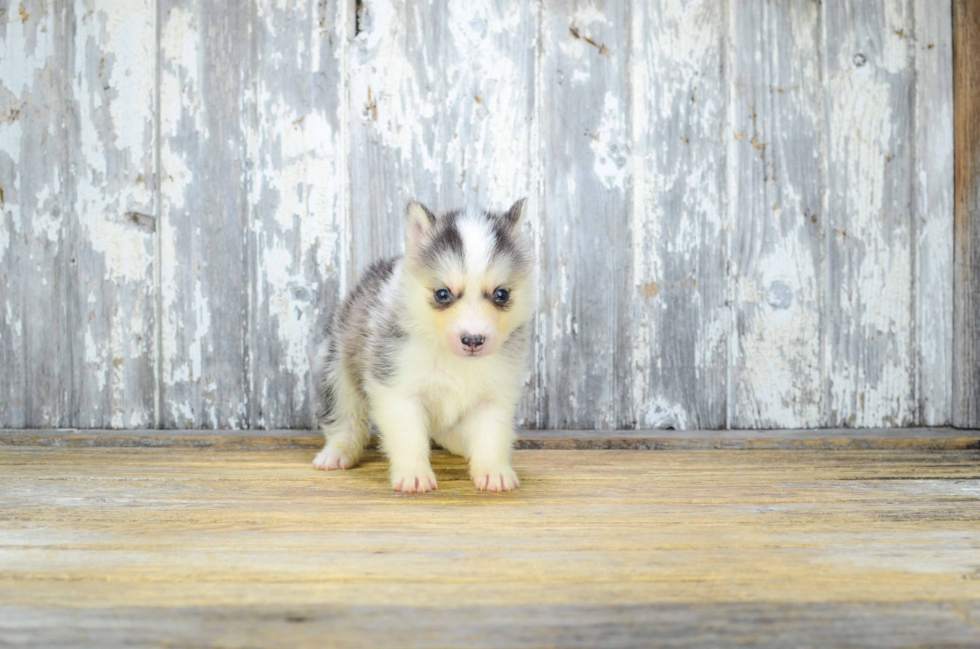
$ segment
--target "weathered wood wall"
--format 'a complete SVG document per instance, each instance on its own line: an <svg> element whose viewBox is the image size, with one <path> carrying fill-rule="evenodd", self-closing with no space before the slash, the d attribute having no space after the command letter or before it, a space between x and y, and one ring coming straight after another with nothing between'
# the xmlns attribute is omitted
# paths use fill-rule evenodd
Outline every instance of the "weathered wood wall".
<svg viewBox="0 0 980 649"><path fill-rule="evenodd" d="M540 269L540 307L519 424L547 428L908 426L948 424L953 417L953 348L953 81L951 0L699 0L567 1L257 0L236 5L210 0L0 0L0 427L306 428L311 422L309 367L315 332L371 259L402 250L402 208L410 197L440 208L471 200L498 207L527 194Z"/></svg>

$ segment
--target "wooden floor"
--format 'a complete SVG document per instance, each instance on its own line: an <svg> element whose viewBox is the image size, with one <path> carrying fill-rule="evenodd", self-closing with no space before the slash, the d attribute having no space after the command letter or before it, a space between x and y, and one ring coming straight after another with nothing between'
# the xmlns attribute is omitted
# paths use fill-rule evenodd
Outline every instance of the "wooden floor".
<svg viewBox="0 0 980 649"><path fill-rule="evenodd" d="M284 447L273 438L255 438L242 446L122 445L94 447L0 441L0 646L120 646L599 647L707 645L804 646L980 646L980 452L974 448L947 450L699 450L695 451L523 450L514 457L523 487L510 495L475 492L462 461L439 451L433 458L440 491L418 496L391 493L384 461L374 453L360 469L327 474L311 469L312 447Z"/></svg>

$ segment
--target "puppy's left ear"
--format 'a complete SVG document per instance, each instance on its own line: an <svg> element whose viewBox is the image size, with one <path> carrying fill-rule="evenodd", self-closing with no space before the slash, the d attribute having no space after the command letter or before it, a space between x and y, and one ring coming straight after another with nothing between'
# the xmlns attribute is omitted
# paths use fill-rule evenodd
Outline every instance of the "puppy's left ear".
<svg viewBox="0 0 980 649"><path fill-rule="evenodd" d="M516 231L520 227L526 210L527 198L521 198L514 203L502 216L504 221L512 231Z"/></svg>

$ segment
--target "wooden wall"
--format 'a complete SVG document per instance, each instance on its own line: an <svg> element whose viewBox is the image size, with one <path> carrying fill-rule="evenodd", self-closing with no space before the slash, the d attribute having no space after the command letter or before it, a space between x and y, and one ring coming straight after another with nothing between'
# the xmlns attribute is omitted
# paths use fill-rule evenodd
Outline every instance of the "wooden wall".
<svg viewBox="0 0 980 649"><path fill-rule="evenodd" d="M954 28L955 163L954 342L955 368L953 384L953 425L965 427L980 427L980 57L980 3L970 0L953 0Z"/></svg>
<svg viewBox="0 0 980 649"><path fill-rule="evenodd" d="M953 379L961 354L954 356L952 0L644 0L597 2L581 0L254 0L238 3L213 0L0 0L0 427L285 428L311 425L310 360L316 331L372 258L402 250L404 203L415 196L436 209L471 201L497 207L528 195L541 284L529 374L517 423L537 428L752 428L946 425L953 420Z"/></svg>

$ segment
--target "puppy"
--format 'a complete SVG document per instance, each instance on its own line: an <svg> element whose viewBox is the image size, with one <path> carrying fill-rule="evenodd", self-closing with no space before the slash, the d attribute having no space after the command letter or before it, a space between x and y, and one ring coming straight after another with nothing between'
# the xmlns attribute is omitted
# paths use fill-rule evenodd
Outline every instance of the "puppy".
<svg viewBox="0 0 980 649"><path fill-rule="evenodd" d="M523 373L528 325L534 307L532 249L521 228L526 201L522 198L503 214L469 208L445 212L438 216L416 201L406 209L407 254L373 264L335 314L314 359L318 423L327 440L313 465L320 470L346 469L357 465L370 436L369 421L374 423L380 435L380 447L389 460L391 487L400 492L426 492L438 488L430 463L430 440L468 460L470 474L478 490L501 492L516 489L520 482L510 463L515 432L512 423Z"/></svg>

